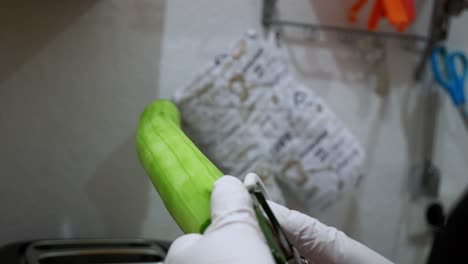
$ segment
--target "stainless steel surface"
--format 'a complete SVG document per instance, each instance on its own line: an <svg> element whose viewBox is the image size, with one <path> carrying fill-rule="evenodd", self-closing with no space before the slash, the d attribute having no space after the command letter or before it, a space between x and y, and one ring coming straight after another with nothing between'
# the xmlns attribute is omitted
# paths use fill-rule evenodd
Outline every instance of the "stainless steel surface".
<svg viewBox="0 0 468 264"><path fill-rule="evenodd" d="M423 132L422 136L424 140L423 150L423 156L425 160L432 160L434 156L434 144L436 139L436 135L437 121L439 109L440 99L439 101L440 88L432 82L431 82L429 86L423 88L426 89L421 97L424 102L424 110L423 116L424 120L423 127Z"/></svg>
<svg viewBox="0 0 468 264"><path fill-rule="evenodd" d="M425 47L418 63L415 70L414 76L415 80L421 80L424 71L426 66L427 61L433 49L438 42L447 38L449 27L449 17L444 10L444 1L440 0L435 0L432 8L432 12L431 19L429 27L429 37L428 42Z"/></svg>
<svg viewBox="0 0 468 264"><path fill-rule="evenodd" d="M421 134L423 144L422 147L422 155L424 163L422 168L421 187L422 194L427 196L437 198L440 182L440 171L434 163L434 146L437 139L436 135L436 131L438 124L438 116L440 100L439 99L440 90L438 86L434 84L432 77L429 83L424 89L421 99L424 100L423 117L423 124Z"/></svg>
<svg viewBox="0 0 468 264"><path fill-rule="evenodd" d="M463 121L465 127L468 133L468 114L467 105L465 104L461 106L458 109L458 110Z"/></svg>
<svg viewBox="0 0 468 264"><path fill-rule="evenodd" d="M165 250L159 245L153 241L142 239L77 239L75 240L46 240L35 242L29 245L26 251L25 258L26 264L64 263L158 263L162 263L166 255Z"/></svg>
<svg viewBox="0 0 468 264"><path fill-rule="evenodd" d="M427 60L432 50L437 43L446 39L449 31L450 20L451 16L455 16L459 15L468 8L467 1L461 0L436 0L434 1L432 14L428 32L428 36L413 34L407 34L388 32L370 31L366 29L360 29L317 24L304 23L300 22L280 20L275 18L276 6L277 0L263 0L262 13L262 23L265 28L269 28L273 26L280 27L293 27L305 29L311 31L326 31L366 36L374 36L378 38L393 39L409 41L422 42L426 43L419 61L416 66L414 76L415 80L420 80L425 68Z"/></svg>
<svg viewBox="0 0 468 264"><path fill-rule="evenodd" d="M433 5L433 9L429 29L429 35L428 42L425 47L422 55L419 62L416 67L415 72L415 80L421 80L427 61L432 51L436 44L447 39L450 27L450 20L451 16L457 16L461 14L464 10L468 9L467 1L461 0L435 0Z"/></svg>
<svg viewBox="0 0 468 264"><path fill-rule="evenodd" d="M405 34L389 32L377 31L370 31L363 29L350 28L334 26L327 25L304 23L300 22L277 20L271 20L268 24L273 26L288 27L296 27L306 29L312 31L330 31L334 32L343 33L353 34L367 36L374 36L380 38L395 39L399 40L416 41L425 42L429 39L425 36L413 34Z"/></svg>
<svg viewBox="0 0 468 264"><path fill-rule="evenodd" d="M313 31L329 31L341 33L347 33L368 36L373 36L381 38L397 39L402 40L416 41L420 41L425 42L429 40L426 36L424 36L413 34L405 34L389 32L370 31L365 29L360 29L334 26L326 25L305 23L293 21L287 21L283 20L275 19L275 9L277 0L263 0L262 13L262 24L267 28L272 26L283 27L296 27Z"/></svg>

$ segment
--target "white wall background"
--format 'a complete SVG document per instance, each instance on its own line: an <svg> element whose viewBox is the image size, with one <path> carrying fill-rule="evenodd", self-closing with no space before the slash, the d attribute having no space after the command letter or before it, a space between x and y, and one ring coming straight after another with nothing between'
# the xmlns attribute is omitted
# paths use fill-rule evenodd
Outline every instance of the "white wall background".
<svg viewBox="0 0 468 264"><path fill-rule="evenodd" d="M0 243L29 239L65 237L143 237L173 239L182 234L170 217L140 166L135 153L134 134L139 114L145 105L159 97L167 97L190 80L201 67L215 55L226 50L249 27L260 31L259 18L261 4L259 0L217 1L148 0L25 1L9 0L0 7L0 172ZM287 38L283 40L298 77L324 97L330 105L365 145L369 156L366 176L357 192L344 197L343 201L316 218L338 227L398 263L421 263L426 244L418 244L408 239L408 209L406 183L410 168L417 159L411 141L418 116L417 107L418 89L411 81L411 73L418 55L403 48L396 42L385 42L386 61L373 69L363 62L352 48L345 48L341 42L310 42ZM450 206L466 185L468 166L468 144L467 135L449 101L444 97L439 125L436 161L443 173L441 196L444 203ZM346 9L337 10L337 2L345 6L352 0L318 1L280 1L280 16L292 19L342 25ZM453 21L449 46L468 51L468 40L464 26L468 24L468 14ZM387 92L379 90L372 78L378 73L378 69L386 69L389 77ZM417 26L420 31L428 23L423 14ZM419 10L426 15L430 1L424 1Z"/></svg>

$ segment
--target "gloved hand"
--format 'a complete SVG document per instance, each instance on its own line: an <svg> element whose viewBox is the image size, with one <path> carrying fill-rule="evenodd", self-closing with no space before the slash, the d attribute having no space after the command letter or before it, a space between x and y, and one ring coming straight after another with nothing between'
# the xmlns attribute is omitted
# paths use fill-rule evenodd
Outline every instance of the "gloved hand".
<svg viewBox="0 0 468 264"><path fill-rule="evenodd" d="M252 201L248 192L244 186L237 178L230 176L224 176L216 182L211 197L211 212L212 216L210 225L206 230L203 235L197 234L190 234L180 237L174 241L169 250L165 263L170 264L193 263L204 263L202 264L221 263L231 264L238 263L254 264L265 263L274 263L273 258L261 232L252 205Z"/></svg>
<svg viewBox="0 0 468 264"><path fill-rule="evenodd" d="M391 264L392 262L357 241L350 238L340 231L335 228L327 226L315 219L311 217L272 202L268 202L273 211L288 239L296 248L300 254L312 263L347 264Z"/></svg>
<svg viewBox="0 0 468 264"><path fill-rule="evenodd" d="M275 263L259 226L252 207L252 199L243 185L237 178L230 176L224 176L216 182L211 199L212 222L203 235L197 234L188 234L177 239L172 245L164 263L174 264L189 263L225 263L229 264L240 263ZM310 263L350 264L359 263L386 264L391 262L358 242L348 237L342 232L334 228L326 226L315 219L277 204L270 202L270 206L274 212L288 239L298 250L300 254L308 259Z"/></svg>

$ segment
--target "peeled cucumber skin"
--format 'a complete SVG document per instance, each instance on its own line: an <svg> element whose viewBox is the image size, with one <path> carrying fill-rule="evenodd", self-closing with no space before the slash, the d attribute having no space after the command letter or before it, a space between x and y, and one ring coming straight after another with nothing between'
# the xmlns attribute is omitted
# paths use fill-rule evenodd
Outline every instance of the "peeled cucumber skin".
<svg viewBox="0 0 468 264"><path fill-rule="evenodd" d="M211 161L207 159L181 130L181 120L180 113L176 106L169 100L157 100L145 108L141 115L136 135L136 142L139 159L168 210L184 233L202 233L210 222L210 198L215 181L224 175Z"/></svg>

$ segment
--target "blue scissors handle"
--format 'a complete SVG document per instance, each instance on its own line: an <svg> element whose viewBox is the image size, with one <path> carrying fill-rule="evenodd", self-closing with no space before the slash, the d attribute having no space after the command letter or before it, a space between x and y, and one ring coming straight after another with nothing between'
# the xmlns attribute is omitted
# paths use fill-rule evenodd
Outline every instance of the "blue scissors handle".
<svg viewBox="0 0 468 264"><path fill-rule="evenodd" d="M468 72L468 61L464 53L459 51L448 53L444 46L437 46L433 51L431 57L431 64L433 73L436 80L449 94L454 104L458 106L465 104L466 102L464 86Z"/></svg>

